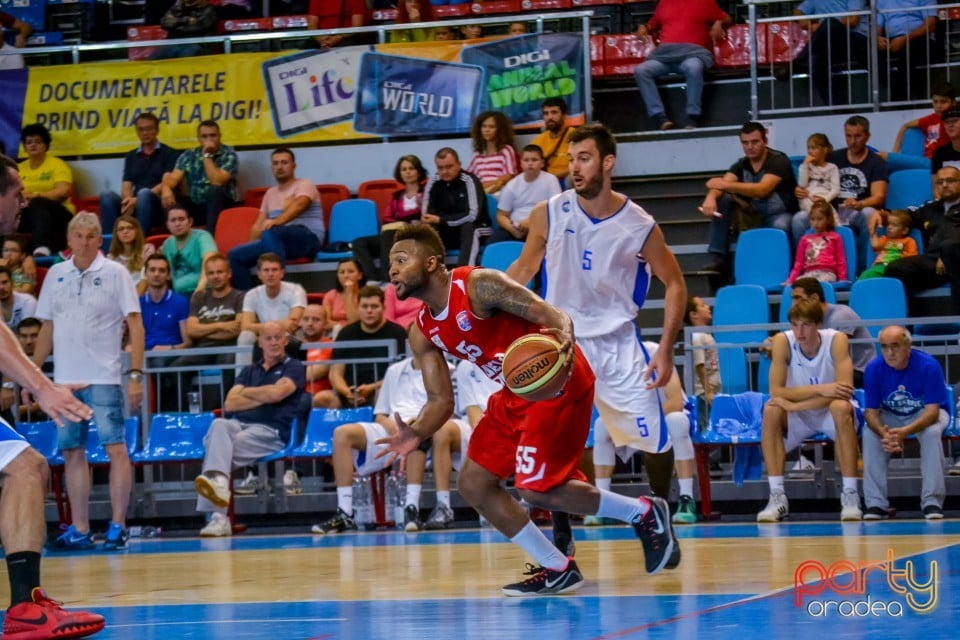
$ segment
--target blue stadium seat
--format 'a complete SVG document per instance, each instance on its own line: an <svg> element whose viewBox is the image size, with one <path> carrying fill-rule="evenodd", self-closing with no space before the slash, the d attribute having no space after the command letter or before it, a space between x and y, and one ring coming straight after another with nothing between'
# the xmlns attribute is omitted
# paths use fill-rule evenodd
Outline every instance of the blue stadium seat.
<svg viewBox="0 0 960 640"><path fill-rule="evenodd" d="M214 418L213 413L206 412L197 414L181 413L155 414L153 417L148 435L142 451L134 454L133 461L137 463L175 462L204 459L203 440Z"/></svg>
<svg viewBox="0 0 960 640"><path fill-rule="evenodd" d="M779 291L789 274L792 263L788 236L783 230L770 228L758 228L742 232L737 240L734 267L735 284L759 285L771 293Z"/></svg>
<svg viewBox="0 0 960 640"><path fill-rule="evenodd" d="M297 458L326 458L332 456L333 450L333 432L337 426L357 422L369 422L373 420L373 414L371 406L353 409L313 409L310 413L303 442L292 451L288 457Z"/></svg>
<svg viewBox="0 0 960 640"><path fill-rule="evenodd" d="M888 152L887 157L888 175L905 170L911 170L916 169L923 170L930 174L931 170L931 160L922 155L916 155L904 153L898 153Z"/></svg>
<svg viewBox="0 0 960 640"><path fill-rule="evenodd" d="M488 245L484 249L480 261L480 266L504 271L517 259L522 251L524 243L520 241L504 241Z"/></svg>
<svg viewBox="0 0 960 640"><path fill-rule="evenodd" d="M330 224L327 234L327 247L337 244L347 244L360 237L379 235L379 222L375 204L372 200L359 198L340 201L333 205L330 218ZM337 261L341 259L353 257L352 251L348 249L340 251L320 251L315 258L319 261Z"/></svg>
<svg viewBox="0 0 960 640"><path fill-rule="evenodd" d="M896 279L883 277L857 281L851 289L848 305L864 320L906 318L908 313L906 295L902 282ZM876 339L882 327L877 326L867 327L872 336Z"/></svg>
<svg viewBox="0 0 960 640"><path fill-rule="evenodd" d="M91 421L88 429L86 450L87 454L87 459L89 464L109 464L110 460L104 446L100 443L97 430L95 423ZM125 430L127 450L132 460L138 449L140 420L138 416L132 416L125 419Z"/></svg>
<svg viewBox="0 0 960 640"><path fill-rule="evenodd" d="M900 154L924 157L925 137L923 132L917 127L913 127L906 130L902 139L901 150Z"/></svg>
<svg viewBox="0 0 960 640"><path fill-rule="evenodd" d="M779 322L784 323L788 322L788 314L789 310L792 305L792 285L785 285L782 291L781 300L779 311ZM836 304L837 300L835 290L832 283L826 282L820 282L821 286L823 290L825 299L822 301L832 304Z"/></svg>
<svg viewBox="0 0 960 640"><path fill-rule="evenodd" d="M756 390L765 394L769 394L769 372L771 364L771 359L761 354L758 366L757 373Z"/></svg>
<svg viewBox="0 0 960 640"><path fill-rule="evenodd" d="M64 460L59 447L57 428L55 421L49 420L38 422L18 422L15 427L16 431L25 438L30 445L45 457L50 466L64 465Z"/></svg>
<svg viewBox="0 0 960 640"><path fill-rule="evenodd" d="M765 289L758 285L734 285L720 288L716 296L713 314L713 323L714 327L748 324L767 324L770 320L770 312ZM748 372L746 354L743 348L719 346L718 351L723 393L739 393L749 390ZM729 344L741 344L751 342L762 343L768 334L764 329L720 332L714 334L718 345Z"/></svg>
<svg viewBox="0 0 960 640"><path fill-rule="evenodd" d="M498 200L492 195L487 193L486 197L487 201L488 213L491 223L491 227L492 231L496 231L499 227L496 217L496 215L498 208Z"/></svg>
<svg viewBox="0 0 960 640"><path fill-rule="evenodd" d="M908 169L890 173L888 190L885 205L888 210L899 209L906 209L912 206L916 207L933 198L930 169Z"/></svg>
<svg viewBox="0 0 960 640"><path fill-rule="evenodd" d="M916 228L911 228L909 236L914 239L918 249L918 254L923 254L924 246L922 234L920 230ZM873 248L871 243L867 243L867 248L865 264L868 268L873 265L877 255ZM886 226L879 226L877 229L877 236L886 236Z"/></svg>

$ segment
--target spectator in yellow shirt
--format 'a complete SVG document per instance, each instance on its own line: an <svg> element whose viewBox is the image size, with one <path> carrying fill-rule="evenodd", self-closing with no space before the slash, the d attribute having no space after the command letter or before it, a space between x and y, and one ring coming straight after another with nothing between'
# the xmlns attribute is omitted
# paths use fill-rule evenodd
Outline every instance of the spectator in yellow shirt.
<svg viewBox="0 0 960 640"><path fill-rule="evenodd" d="M557 97L545 99L542 105L542 112L545 130L530 143L541 148L544 156L545 170L558 178L562 184L569 172L569 162L568 155L569 137L575 128L566 124L567 104L563 98Z"/></svg>
<svg viewBox="0 0 960 640"><path fill-rule="evenodd" d="M27 158L19 164L19 172L24 185L23 196L27 204L22 212L18 232L30 234L33 255L46 256L66 249L66 233L68 225L76 211L71 199L73 184L72 171L63 160L48 154L51 142L50 130L40 124L32 124L22 128L21 139Z"/></svg>

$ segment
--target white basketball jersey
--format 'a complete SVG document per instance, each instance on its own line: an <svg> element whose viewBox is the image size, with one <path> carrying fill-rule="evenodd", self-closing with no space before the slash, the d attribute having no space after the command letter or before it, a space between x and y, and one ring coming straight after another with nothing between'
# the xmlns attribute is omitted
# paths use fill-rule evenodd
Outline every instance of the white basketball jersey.
<svg viewBox="0 0 960 640"><path fill-rule="evenodd" d="M573 318L576 336L591 337L609 334L625 324L632 324L646 297L650 278L650 268L640 253L656 223L645 210L628 199L620 210L612 216L603 220L593 219L580 207L575 190L568 190L548 200L548 228L544 272L545 299L568 313Z"/></svg>
<svg viewBox="0 0 960 640"><path fill-rule="evenodd" d="M786 387L797 387L832 382L836 381L835 367L831 350L832 341L837 332L832 329L820 329L821 344L817 353L811 358L806 356L802 351L792 330L785 331L790 350L790 360L788 365Z"/></svg>

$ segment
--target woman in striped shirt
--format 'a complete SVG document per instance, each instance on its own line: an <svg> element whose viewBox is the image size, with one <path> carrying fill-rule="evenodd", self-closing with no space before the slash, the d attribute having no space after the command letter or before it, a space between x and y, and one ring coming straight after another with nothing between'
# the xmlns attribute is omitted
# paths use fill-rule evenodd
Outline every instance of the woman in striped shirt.
<svg viewBox="0 0 960 640"><path fill-rule="evenodd" d="M495 194L518 173L518 160L514 145L514 133L512 123L502 112L489 111L480 114L474 122L471 131L474 153L466 170L476 176L482 183L486 192L490 194Z"/></svg>

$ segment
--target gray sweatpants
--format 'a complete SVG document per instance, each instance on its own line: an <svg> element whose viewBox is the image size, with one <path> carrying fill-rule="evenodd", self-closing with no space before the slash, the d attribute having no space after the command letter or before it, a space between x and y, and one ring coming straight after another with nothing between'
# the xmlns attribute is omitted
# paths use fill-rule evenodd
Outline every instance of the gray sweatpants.
<svg viewBox="0 0 960 640"><path fill-rule="evenodd" d="M921 508L930 505L941 507L945 497L945 484L943 464L942 434L949 421L949 414L941 408L938 422L930 425L916 435L920 445L921 475ZM889 505L887 494L887 478L889 454L884 451L879 436L870 429L866 427L863 432L863 450L862 454L864 466L863 484L866 508L875 507L887 509ZM881 410L881 420L892 427L898 422L891 416ZM913 421L900 419L901 424Z"/></svg>
<svg viewBox="0 0 960 640"><path fill-rule="evenodd" d="M261 424L242 423L234 419L215 418L212 423L204 439L205 454L202 470L205 475L211 475L215 472L226 475L229 481L231 471L236 468L243 467L283 448L284 444L275 429ZM226 513L228 509L215 507L210 501L198 496L197 511Z"/></svg>

